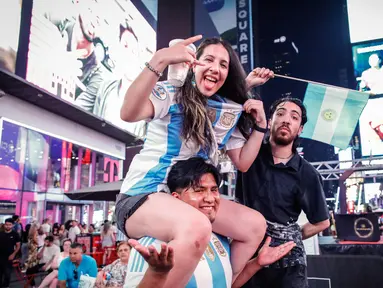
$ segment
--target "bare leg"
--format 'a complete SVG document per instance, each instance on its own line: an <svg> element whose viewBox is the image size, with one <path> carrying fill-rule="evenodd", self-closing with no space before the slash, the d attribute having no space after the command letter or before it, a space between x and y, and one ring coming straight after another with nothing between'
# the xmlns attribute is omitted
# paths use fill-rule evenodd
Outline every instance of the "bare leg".
<svg viewBox="0 0 383 288"><path fill-rule="evenodd" d="M211 234L211 223L205 215L189 205L179 200L173 198L171 195L163 193L156 193L150 195L147 201L126 221L125 228L129 236L133 238L140 238L144 236L150 236L165 242L169 242L170 246L174 248L175 261L175 265L168 275L165 287L170 288L181 288L185 287L192 275L210 240Z"/></svg>
<svg viewBox="0 0 383 288"><path fill-rule="evenodd" d="M106 256L107 252L106 248L104 248L103 259L102 265L105 265L106 261Z"/></svg>
<svg viewBox="0 0 383 288"><path fill-rule="evenodd" d="M49 287L50 288L57 288L58 286L58 278L54 278L51 283Z"/></svg>
<svg viewBox="0 0 383 288"><path fill-rule="evenodd" d="M233 282L245 266L249 259L253 256L264 237L266 230L266 223L264 217L258 212L243 205L225 199L221 199L220 207L213 225L213 231L217 233L231 238L234 240L231 245L231 260L233 272Z"/></svg>
<svg viewBox="0 0 383 288"><path fill-rule="evenodd" d="M41 283L39 287L39 288L48 287L55 278L57 278L58 274L58 270L54 270L49 274L47 275Z"/></svg>

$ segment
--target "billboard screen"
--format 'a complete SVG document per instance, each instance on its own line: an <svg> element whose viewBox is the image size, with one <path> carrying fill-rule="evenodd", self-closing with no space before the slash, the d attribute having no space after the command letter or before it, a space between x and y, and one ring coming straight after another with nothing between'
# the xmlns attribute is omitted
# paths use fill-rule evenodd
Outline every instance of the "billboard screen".
<svg viewBox="0 0 383 288"><path fill-rule="evenodd" d="M349 22L350 34L351 43L354 43L382 38L383 38L383 31L381 27L381 19L383 12L383 1L375 0L347 0L347 6Z"/></svg>
<svg viewBox="0 0 383 288"><path fill-rule="evenodd" d="M358 90L363 91L369 91L376 95L383 94L383 71L382 67L383 51L383 39L381 40L376 40L353 45L352 51L353 49L354 72L357 82L358 86Z"/></svg>
<svg viewBox="0 0 383 288"><path fill-rule="evenodd" d="M143 15L130 0L83 0L79 1L67 0L54 1L34 0L33 4L28 53L26 76L27 80L63 99L70 102L95 115L117 126L138 136L143 136L145 123L143 121L136 123L126 123L120 119L119 112L127 89L143 68L145 62L151 58L156 49L156 32Z"/></svg>
<svg viewBox="0 0 383 288"><path fill-rule="evenodd" d="M21 15L21 7L22 1L0 1L0 27L1 32L0 43L0 68L5 70L9 72L15 73L16 68L16 60L18 48L20 27Z"/></svg>

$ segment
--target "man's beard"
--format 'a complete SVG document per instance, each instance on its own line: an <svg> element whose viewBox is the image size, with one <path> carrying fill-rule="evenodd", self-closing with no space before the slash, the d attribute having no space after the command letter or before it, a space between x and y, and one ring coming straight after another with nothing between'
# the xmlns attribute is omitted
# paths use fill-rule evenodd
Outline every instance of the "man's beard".
<svg viewBox="0 0 383 288"><path fill-rule="evenodd" d="M285 137L280 135L279 128L275 131L272 131L272 137L275 143L276 144L280 146L287 146L291 144L297 137L297 135L292 135L290 130L290 135L289 137Z"/></svg>

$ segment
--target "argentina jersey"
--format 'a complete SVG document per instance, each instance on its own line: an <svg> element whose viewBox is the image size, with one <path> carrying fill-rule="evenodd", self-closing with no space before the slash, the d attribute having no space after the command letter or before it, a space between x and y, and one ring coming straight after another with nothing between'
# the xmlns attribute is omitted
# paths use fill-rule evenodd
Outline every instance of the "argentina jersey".
<svg viewBox="0 0 383 288"><path fill-rule="evenodd" d="M139 154L135 155L121 188L121 192L131 196L152 192L167 191L166 180L169 172L173 164L181 160L186 160L196 155L200 149L197 144L191 141L186 142L181 139L181 133L184 119L180 105L176 103L175 95L178 91L176 87L165 81L166 82L158 82L154 88L149 98L153 105L154 109L154 118L148 120L147 132L143 147ZM205 151L204 158L208 158Z"/></svg>
<svg viewBox="0 0 383 288"><path fill-rule="evenodd" d="M243 110L243 106L228 99L221 97L217 94L208 99L208 116L212 124L216 141L218 145L218 149L220 150L224 148L228 150L240 148L245 144L246 140L236 126L241 115Z"/></svg>
<svg viewBox="0 0 383 288"><path fill-rule="evenodd" d="M228 239L225 237L212 233L211 239L190 280L185 287L188 288L227 288L231 287L232 281L232 269L230 261L230 245ZM125 281L124 288L130 288L137 287L143 278L145 273L148 268L148 264L140 254L136 250L132 249L130 254L127 273ZM161 241L151 237L144 237L139 240L140 244L147 247L153 245L159 252L161 249Z"/></svg>

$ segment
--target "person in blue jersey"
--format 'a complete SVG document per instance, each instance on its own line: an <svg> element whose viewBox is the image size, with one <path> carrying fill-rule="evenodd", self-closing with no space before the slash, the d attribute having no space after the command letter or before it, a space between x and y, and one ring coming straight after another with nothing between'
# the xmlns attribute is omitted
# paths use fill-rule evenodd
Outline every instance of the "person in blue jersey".
<svg viewBox="0 0 383 288"><path fill-rule="evenodd" d="M217 287L240 287L263 266L270 264L277 260L290 251L296 245L292 241L281 246L272 248L268 246L270 238L266 241L268 241L260 252L257 258L250 260L246 265L233 284L232 283L233 272L230 259L231 253L230 246L236 246L235 239L230 243L229 239L218 234L212 233L210 241L193 274L186 286L187 288L196 287L210 288ZM214 166L205 162L202 158L197 157L177 162L171 169L168 176L168 185L173 197L182 201L200 212L211 222L215 221L222 200L219 193L219 183L221 183L221 177L217 168ZM160 250L163 242L151 237L144 237L138 240L129 239L129 242L134 248L129 256L128 266L124 288L142 287L142 279L147 278L147 269L151 270L151 266L144 261L150 261L150 257L156 249Z"/></svg>
<svg viewBox="0 0 383 288"><path fill-rule="evenodd" d="M265 83L273 74L269 69L256 69L246 76L235 52L228 43L217 38L204 39L195 54L186 47L196 41L200 40L203 36L195 36L180 42L173 46L157 51L144 69L127 90L120 114L123 121L134 122L144 120L148 121L147 132L143 149L133 159L117 200L116 212L119 229L126 233L128 237L138 239L144 236L150 236L169 243L175 252L175 265L167 277L166 287L176 288L186 286L210 240L212 231L235 240L236 244L232 246L231 261L234 279L238 276L263 239L266 228L265 220L259 212L233 202L222 199L219 212L213 224L203 214L168 194L155 192L167 192L167 176L173 164L179 161L198 156L217 164L218 149L225 148L234 165L241 171L246 171L256 157L266 130L267 124L262 102L254 99L249 99L248 90L255 86ZM189 62L190 68L183 87L174 87L168 82L157 82L167 65Z"/></svg>

